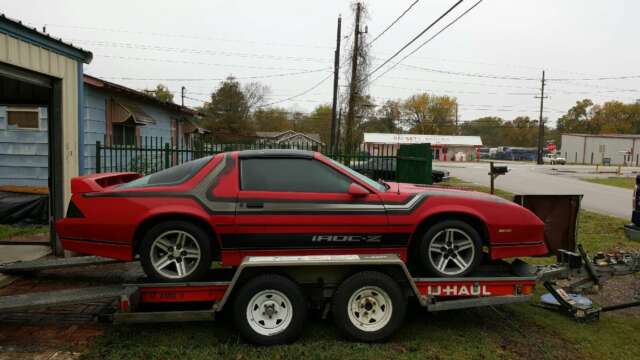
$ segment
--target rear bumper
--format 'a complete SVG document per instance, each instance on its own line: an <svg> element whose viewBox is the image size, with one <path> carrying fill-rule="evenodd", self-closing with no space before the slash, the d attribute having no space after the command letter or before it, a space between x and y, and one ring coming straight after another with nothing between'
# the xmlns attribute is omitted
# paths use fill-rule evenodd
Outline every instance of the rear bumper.
<svg viewBox="0 0 640 360"><path fill-rule="evenodd" d="M624 226L624 232L627 239L634 241L640 241L640 227L637 226L633 224L628 224Z"/></svg>
<svg viewBox="0 0 640 360"><path fill-rule="evenodd" d="M118 244L106 242L77 239L61 238L62 247L67 250L79 253L104 257L127 261L133 261L133 253L131 245L122 244Z"/></svg>

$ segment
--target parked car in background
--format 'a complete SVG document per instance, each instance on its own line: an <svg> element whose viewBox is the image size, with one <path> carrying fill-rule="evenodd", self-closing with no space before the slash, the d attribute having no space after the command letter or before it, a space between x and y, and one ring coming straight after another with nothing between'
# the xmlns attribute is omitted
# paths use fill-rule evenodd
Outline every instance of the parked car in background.
<svg viewBox="0 0 640 360"><path fill-rule="evenodd" d="M554 154L546 154L543 158L543 163L547 164L556 165L565 165L566 163L566 159L558 154L556 153Z"/></svg>
<svg viewBox="0 0 640 360"><path fill-rule="evenodd" d="M350 164L350 167L354 170L372 179L376 180L380 179L392 181L397 179L396 169L397 163L395 156L386 158L382 157L375 157L362 161L355 161ZM433 183L437 183L448 180L450 174L448 170L436 168L432 168L432 179Z"/></svg>
<svg viewBox="0 0 640 360"><path fill-rule="evenodd" d="M633 209L631 217L631 223L624 226L625 235L629 240L640 241L640 193L639 189L640 179L640 175L636 177L636 184L634 189L632 203Z"/></svg>
<svg viewBox="0 0 640 360"><path fill-rule="evenodd" d="M546 255L548 251L544 237L544 223L530 211L513 202L483 193L410 184L374 181L337 162L318 153L294 150L252 150L224 153L196 160L143 177L134 173L104 173L73 178L71 184L72 195L65 218L57 222L56 229L65 250L129 261L139 258L148 277L155 281L193 281L202 279L209 272L213 261L220 261L222 266L236 267L248 256L395 254L425 272L439 277L458 277L468 275L485 259L495 260L507 258Z"/></svg>

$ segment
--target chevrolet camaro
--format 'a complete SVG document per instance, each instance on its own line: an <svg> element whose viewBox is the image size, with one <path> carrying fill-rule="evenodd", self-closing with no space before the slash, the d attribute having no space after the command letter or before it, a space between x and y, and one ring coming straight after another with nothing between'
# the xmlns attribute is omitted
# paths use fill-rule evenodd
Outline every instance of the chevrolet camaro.
<svg viewBox="0 0 640 360"><path fill-rule="evenodd" d="M380 254L393 253L425 272L438 277L460 277L471 273L482 261L547 254L543 222L527 209L499 197L471 191L447 189L415 184L374 181L341 164L318 153L293 150L261 150L223 153L199 159L146 176L134 173L105 173L76 177L71 182L72 197L65 218L57 222L56 228L63 247L71 251L129 261L139 258L147 276L154 281L193 281L204 277L215 261L230 267L238 266L245 256Z"/></svg>

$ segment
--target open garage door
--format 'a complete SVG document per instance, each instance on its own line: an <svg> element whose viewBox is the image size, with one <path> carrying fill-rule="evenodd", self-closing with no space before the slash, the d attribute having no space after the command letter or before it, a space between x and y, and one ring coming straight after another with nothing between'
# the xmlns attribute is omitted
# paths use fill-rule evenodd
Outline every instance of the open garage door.
<svg viewBox="0 0 640 360"><path fill-rule="evenodd" d="M25 196L23 200L18 193L12 198L16 205L16 211L21 211L26 216L39 217L38 211L46 212L44 219L49 226L49 240L43 242L50 246L55 254L61 254L62 250L57 242L53 223L63 216L64 203L63 188L62 105L62 81L57 79L0 62L0 106L4 107L4 117L1 131L2 139L0 143L4 176L3 185L10 187L13 181L17 188L23 187L46 188L45 196L41 196L46 205L43 210L37 205L38 197ZM18 212L12 212L10 203L8 208L12 216L20 216ZM8 241L7 243L18 245L21 243ZM33 209L33 213L29 213L28 209ZM34 244L25 240L25 244ZM22 199L25 204L19 204Z"/></svg>

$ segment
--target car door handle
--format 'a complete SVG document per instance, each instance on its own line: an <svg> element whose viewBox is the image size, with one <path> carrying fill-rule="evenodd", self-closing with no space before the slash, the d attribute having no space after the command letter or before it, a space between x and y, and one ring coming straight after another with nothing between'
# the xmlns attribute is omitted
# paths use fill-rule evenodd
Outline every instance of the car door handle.
<svg viewBox="0 0 640 360"><path fill-rule="evenodd" d="M246 208L255 209L264 208L264 203L258 202L249 202L245 204L246 206Z"/></svg>

